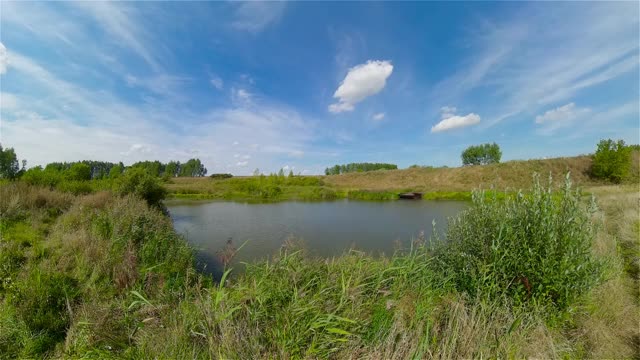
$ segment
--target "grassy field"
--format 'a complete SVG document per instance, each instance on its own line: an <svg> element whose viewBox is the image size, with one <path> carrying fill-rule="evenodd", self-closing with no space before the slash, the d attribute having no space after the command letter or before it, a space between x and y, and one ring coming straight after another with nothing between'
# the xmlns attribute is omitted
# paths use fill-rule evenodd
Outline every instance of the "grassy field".
<svg viewBox="0 0 640 360"><path fill-rule="evenodd" d="M435 200L442 199L471 200L471 189L479 188L512 191L527 188L531 183L534 171L547 177L550 173L555 179L562 179L565 173L570 172L573 180L577 185L586 186L604 184L588 176L592 161L590 156L573 157L542 160L514 161L499 164L453 168L417 168L398 170L386 170L326 176L310 176L289 178L265 177L243 177L223 180L206 178L173 178L165 185L171 197L193 199L261 200L322 200L344 198L363 200L396 200L399 193L411 191L424 192L424 199Z"/></svg>
<svg viewBox="0 0 640 360"><path fill-rule="evenodd" d="M530 188L523 179L524 197L475 196L470 211L451 221L446 244L417 238L410 247L384 259L353 251L328 259L311 258L294 242L288 242L268 261L250 265L243 275L224 278L218 283L194 271L192 250L173 230L169 219L161 211L130 195L117 196L108 191L78 196L17 183L0 185L0 304L0 358L265 358L355 358L375 359L434 358L632 358L640 356L638 321L638 275L640 271L638 185L588 187L589 192L596 195L597 208L588 206L584 196L561 184L550 192L544 186Z"/></svg>

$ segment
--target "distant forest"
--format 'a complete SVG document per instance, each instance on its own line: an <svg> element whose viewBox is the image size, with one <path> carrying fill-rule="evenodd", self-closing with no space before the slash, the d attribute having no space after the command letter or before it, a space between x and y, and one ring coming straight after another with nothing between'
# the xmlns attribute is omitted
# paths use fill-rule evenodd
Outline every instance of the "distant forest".
<svg viewBox="0 0 640 360"><path fill-rule="evenodd" d="M128 167L125 167L122 162L118 163L85 160L76 162L56 162L47 164L41 171L74 174L70 176L76 180L92 180L97 179L116 178L124 172L125 168L139 168L144 170L151 175L157 177L201 177L206 175L207 170L198 158L182 163L178 161L171 161L165 164L158 161L145 161L137 162Z"/></svg>
<svg viewBox="0 0 640 360"><path fill-rule="evenodd" d="M385 163L348 163L350 164L339 165L335 165L331 167L325 169L325 175L335 175L353 172L363 172L379 170L393 170L398 169L397 165L393 164Z"/></svg>

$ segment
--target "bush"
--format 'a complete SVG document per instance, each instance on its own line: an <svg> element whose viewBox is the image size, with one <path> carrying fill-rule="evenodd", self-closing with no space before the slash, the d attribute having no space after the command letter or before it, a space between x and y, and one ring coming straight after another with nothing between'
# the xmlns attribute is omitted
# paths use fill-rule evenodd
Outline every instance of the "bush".
<svg viewBox="0 0 640 360"><path fill-rule="evenodd" d="M600 265L593 257L591 247L595 232L589 212L595 210L594 199L588 212L581 203L581 191L572 189L568 176L563 190L558 194L553 194L549 179L549 187L542 187L536 175L532 192L525 194L521 193L508 197L503 201L487 199L482 192L474 192L472 207L450 222L447 233L447 243L440 248L438 252L445 271L450 274L458 289L474 296L480 293L495 297L506 295L518 302L531 301L554 304L561 309L567 308L574 300L593 286L600 276Z"/></svg>
<svg viewBox="0 0 640 360"><path fill-rule="evenodd" d="M592 175L597 178L606 179L614 182L619 183L629 176L631 168L631 156L632 148L625 145L623 139L616 142L610 139L602 140L598 143L596 152L593 159L592 171Z"/></svg>
<svg viewBox="0 0 640 360"><path fill-rule="evenodd" d="M151 175L143 169L139 168L129 168L117 181L115 187L115 192L121 195L133 194L147 201L150 206L161 207L161 202L166 196L166 190L161 184L159 179Z"/></svg>
<svg viewBox="0 0 640 360"><path fill-rule="evenodd" d="M91 168L89 165L82 163L73 163L70 168L64 171L64 175L67 180L76 181L86 181L91 180Z"/></svg>
<svg viewBox="0 0 640 360"><path fill-rule="evenodd" d="M62 174L61 172L51 168L44 170L39 166L30 169L26 171L23 175L21 179L27 183L31 185L35 185L46 186L51 188L55 186L62 181Z"/></svg>
<svg viewBox="0 0 640 360"><path fill-rule="evenodd" d="M214 173L216 174L211 174L209 177L213 179L223 179L232 178L233 176L232 174L224 173Z"/></svg>
<svg viewBox="0 0 640 360"><path fill-rule="evenodd" d="M463 165L482 165L494 163L499 163L502 155L501 151L498 144L495 143L491 144L487 143L481 145L475 146L471 146L464 150L461 156L462 158Z"/></svg>

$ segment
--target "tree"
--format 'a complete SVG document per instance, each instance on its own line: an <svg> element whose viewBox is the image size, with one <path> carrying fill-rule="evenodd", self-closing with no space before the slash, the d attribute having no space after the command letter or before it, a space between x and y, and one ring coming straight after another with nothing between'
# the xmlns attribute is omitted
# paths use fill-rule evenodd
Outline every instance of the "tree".
<svg viewBox="0 0 640 360"><path fill-rule="evenodd" d="M603 140L598 143L596 152L594 155L591 173L595 177L610 180L614 182L619 183L623 180L628 177L631 167L631 154L632 148L625 145L623 139L616 142L611 139Z"/></svg>
<svg viewBox="0 0 640 360"><path fill-rule="evenodd" d="M195 159L190 159L185 163L181 165L180 170L180 175L178 176L185 177L201 177L206 175L207 170L198 158Z"/></svg>
<svg viewBox="0 0 640 360"><path fill-rule="evenodd" d="M89 165L82 163L74 163L70 168L64 171L64 175L67 180L84 181L91 180L91 169Z"/></svg>
<svg viewBox="0 0 640 360"><path fill-rule="evenodd" d="M253 172L253 176L260 176L260 172L259 168L256 168Z"/></svg>
<svg viewBox="0 0 640 360"><path fill-rule="evenodd" d="M500 149L498 144L494 143L488 143L480 145L474 146L470 146L462 152L461 156L463 165L482 165L495 163L499 163L501 158L502 153Z"/></svg>
<svg viewBox="0 0 640 360"><path fill-rule="evenodd" d="M167 176L172 177L176 177L179 175L180 171L180 162L176 161L170 161L165 167L165 171L164 175Z"/></svg>
<svg viewBox="0 0 640 360"><path fill-rule="evenodd" d="M122 162L119 163L119 164L112 167L109 172L109 179L116 179L120 177L124 171L124 166Z"/></svg>
<svg viewBox="0 0 640 360"><path fill-rule="evenodd" d="M2 146L0 144L0 178L13 179L19 176L20 172L20 168L18 160L15 152L13 148L7 148L3 150Z"/></svg>
<svg viewBox="0 0 640 360"><path fill-rule="evenodd" d="M159 179L149 174L148 172L141 168L129 168L117 181L115 189L118 194L122 195L133 194L147 201L148 205L162 208L162 204L161 201L166 197L166 190L161 184Z"/></svg>
<svg viewBox="0 0 640 360"><path fill-rule="evenodd" d="M284 170L281 168L278 173L278 177L280 178L284 178L285 174L284 176Z"/></svg>

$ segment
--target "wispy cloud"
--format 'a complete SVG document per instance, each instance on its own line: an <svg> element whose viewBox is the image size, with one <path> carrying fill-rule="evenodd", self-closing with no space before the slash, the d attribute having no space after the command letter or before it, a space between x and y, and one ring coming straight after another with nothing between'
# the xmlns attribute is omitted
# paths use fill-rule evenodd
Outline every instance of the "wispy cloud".
<svg viewBox="0 0 640 360"><path fill-rule="evenodd" d="M275 23L280 20L286 9L286 2L282 1L248 1L239 4L235 11L234 18L232 22L232 26L237 29L253 33L257 33L262 31L270 25Z"/></svg>
<svg viewBox="0 0 640 360"><path fill-rule="evenodd" d="M462 100L471 92L481 89L486 102L494 104L485 126L491 126L523 112L537 111L541 106L568 100L583 90L621 76L639 67L637 32L638 25L637 4L627 3L591 3L576 10L575 6L556 6L552 17L538 4L531 4L515 15L507 22L483 22L480 29L474 29L477 35L471 46L469 57L460 64L461 70L446 78L435 86L430 97L434 104Z"/></svg>
<svg viewBox="0 0 640 360"><path fill-rule="evenodd" d="M7 50L5 46L0 42L0 74L4 74L6 72L8 60Z"/></svg>
<svg viewBox="0 0 640 360"><path fill-rule="evenodd" d="M372 118L374 121L379 122L385 119L385 113L377 113L373 115Z"/></svg>
<svg viewBox="0 0 640 360"><path fill-rule="evenodd" d="M219 76L215 75L211 75L209 80L212 86L218 90L222 90L224 86L224 81Z"/></svg>
<svg viewBox="0 0 640 360"><path fill-rule="evenodd" d="M143 17L139 16L135 8L127 3L78 1L71 4L91 17L107 33L111 36L112 43L119 44L127 48L135 53L143 59L156 71L161 71L162 67L159 60L152 49L149 45L155 43L151 40L151 36L141 24L143 23Z"/></svg>
<svg viewBox="0 0 640 360"><path fill-rule="evenodd" d="M568 103L568 104L549 110L543 114L536 116L535 121L540 127L537 132L544 135L549 135L554 133L559 129L568 127L575 123L576 120L586 120L586 117L591 113L591 109L578 107L573 103Z"/></svg>
<svg viewBox="0 0 640 360"><path fill-rule="evenodd" d="M14 52L9 52L9 71L16 71L24 80L37 85L47 101L41 102L33 95L2 93L2 136L12 141L12 146L33 165L57 161L71 161L89 158L99 160L131 162L150 159L166 161L171 159L184 160L194 156L192 149L198 149L201 159L211 171L224 170L226 165L218 159L230 159L241 144L264 144L259 146L248 146L247 153L240 155L240 162L256 161L264 169L273 169L281 163L281 158L298 158L303 156L314 138L313 127L296 111L283 105L277 105L264 98L253 100L249 107L238 103L234 108L224 107L210 108L204 112L194 113L169 104L131 105L126 101L100 90L95 90L71 83L53 74L32 59ZM230 139L242 139L233 147L228 146ZM65 103L74 105L65 109Z"/></svg>

